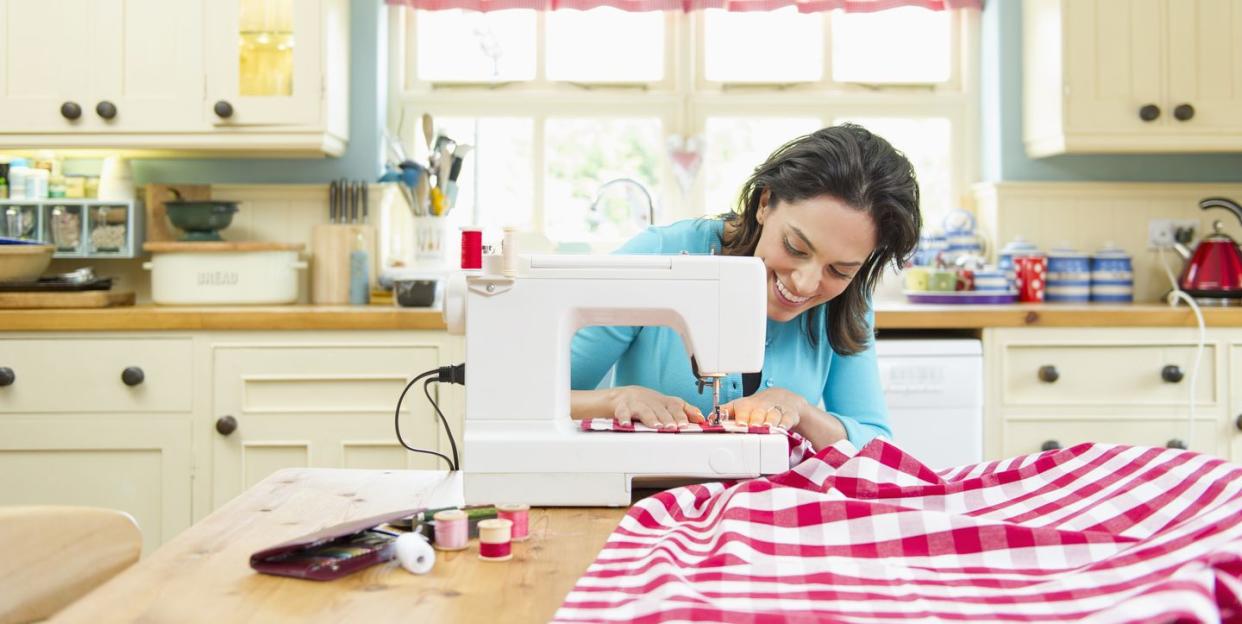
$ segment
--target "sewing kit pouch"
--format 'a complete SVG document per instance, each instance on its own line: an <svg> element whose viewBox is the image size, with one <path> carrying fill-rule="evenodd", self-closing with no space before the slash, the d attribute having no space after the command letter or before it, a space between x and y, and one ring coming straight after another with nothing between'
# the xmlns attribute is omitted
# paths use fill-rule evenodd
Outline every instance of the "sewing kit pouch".
<svg viewBox="0 0 1242 624"><path fill-rule="evenodd" d="M374 529L418 513L421 509L407 509L335 525L254 553L250 559L251 568L260 573L322 581L333 580L395 558L394 544L396 535Z"/></svg>

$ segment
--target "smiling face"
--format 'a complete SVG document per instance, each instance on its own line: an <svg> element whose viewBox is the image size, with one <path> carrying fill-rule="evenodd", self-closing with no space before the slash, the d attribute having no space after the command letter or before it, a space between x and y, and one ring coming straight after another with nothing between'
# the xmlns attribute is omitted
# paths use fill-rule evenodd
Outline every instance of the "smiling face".
<svg viewBox="0 0 1242 624"><path fill-rule="evenodd" d="M762 228L754 255L763 261L767 270L768 290L767 316L774 321L783 322L791 320L801 313L836 297L850 284L876 246L875 226L870 216L863 211L854 209L834 197L825 195L803 200L779 202L775 205L769 205L769 193L765 190L760 200L757 218Z"/></svg>

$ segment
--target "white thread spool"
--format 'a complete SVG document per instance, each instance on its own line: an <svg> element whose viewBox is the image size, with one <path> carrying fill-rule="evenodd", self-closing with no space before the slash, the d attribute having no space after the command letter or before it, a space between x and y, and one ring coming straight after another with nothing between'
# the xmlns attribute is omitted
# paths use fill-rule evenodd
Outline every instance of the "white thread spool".
<svg viewBox="0 0 1242 624"><path fill-rule="evenodd" d="M424 536L414 533L406 533L399 536L395 541L395 554L401 566L413 574L426 574L433 568L435 561L435 552Z"/></svg>
<svg viewBox="0 0 1242 624"><path fill-rule="evenodd" d="M518 271L517 267L518 253L516 239L516 228L512 226L506 226L503 228L502 251L503 264L502 273L505 277L515 277Z"/></svg>

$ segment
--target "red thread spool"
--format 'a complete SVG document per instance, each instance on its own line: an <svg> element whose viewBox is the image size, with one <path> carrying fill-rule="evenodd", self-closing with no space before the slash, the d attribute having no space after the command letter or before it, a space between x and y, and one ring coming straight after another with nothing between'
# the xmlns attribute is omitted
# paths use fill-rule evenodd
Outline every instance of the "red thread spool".
<svg viewBox="0 0 1242 624"><path fill-rule="evenodd" d="M529 506L525 505L511 504L505 505L497 505L496 507L499 518L510 520L512 523L512 541L525 541L529 536Z"/></svg>
<svg viewBox="0 0 1242 624"><path fill-rule="evenodd" d="M482 228L463 227L461 230L461 264L460 268L464 270L477 270L482 269Z"/></svg>
<svg viewBox="0 0 1242 624"><path fill-rule="evenodd" d="M480 547L479 558L485 561L503 561L508 560L512 557L511 544L511 531L513 523L509 520L500 518L482 520L478 523Z"/></svg>

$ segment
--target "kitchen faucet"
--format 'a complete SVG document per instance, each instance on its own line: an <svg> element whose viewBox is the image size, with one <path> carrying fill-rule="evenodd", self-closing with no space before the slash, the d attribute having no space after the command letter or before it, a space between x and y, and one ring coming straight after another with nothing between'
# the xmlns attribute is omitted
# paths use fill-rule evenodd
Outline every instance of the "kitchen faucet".
<svg viewBox="0 0 1242 624"><path fill-rule="evenodd" d="M646 201L648 210L646 224L649 226L654 224L654 206L653 199L649 191L641 182L629 177L620 177L608 181L603 184L597 189L596 194L589 208L589 212L593 213L597 211L598 205L602 200L604 195L604 191L611 186L620 184L624 184L636 187L640 190Z"/></svg>

